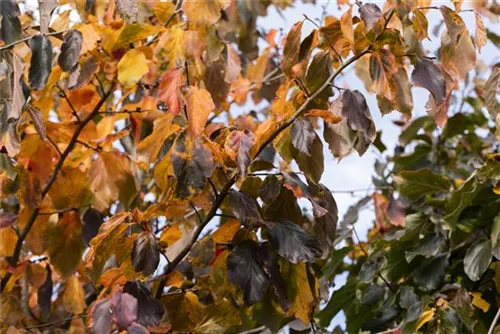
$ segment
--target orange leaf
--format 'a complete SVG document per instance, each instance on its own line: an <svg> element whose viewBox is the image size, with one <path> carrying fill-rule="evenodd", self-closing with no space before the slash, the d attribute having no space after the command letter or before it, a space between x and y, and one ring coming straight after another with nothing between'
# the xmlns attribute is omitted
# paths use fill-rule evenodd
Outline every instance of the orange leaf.
<svg viewBox="0 0 500 334"><path fill-rule="evenodd" d="M342 119L342 117L338 115L334 115L330 110L315 109L311 109L304 115L306 116L310 116L319 117L323 118L325 122L332 124L334 124L339 123Z"/></svg>
<svg viewBox="0 0 500 334"><path fill-rule="evenodd" d="M200 136L203 132L206 122L211 112L215 109L215 105L210 94L207 90L198 88L194 86L190 86L187 95L185 96L188 114L188 121L190 133L193 138Z"/></svg>

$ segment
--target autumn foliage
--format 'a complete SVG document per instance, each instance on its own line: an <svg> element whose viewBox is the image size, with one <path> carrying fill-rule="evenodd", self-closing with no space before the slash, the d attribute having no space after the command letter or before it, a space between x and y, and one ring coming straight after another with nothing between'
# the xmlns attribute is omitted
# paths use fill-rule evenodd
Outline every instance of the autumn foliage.
<svg viewBox="0 0 500 334"><path fill-rule="evenodd" d="M500 282L500 166L498 142L500 66L482 59L481 50L498 50L500 37L487 25L498 26L499 4L486 1L466 5L460 0L434 6L429 1L389 0L383 4L337 1L341 16L330 15L326 4L323 17L298 21L288 32L260 29L256 22L273 7L279 10L303 3L290 1L189 0L161 1L39 0L36 10L29 1L0 0L0 220L1 332L138 333L231 333L287 330L326 333L333 318L342 311L346 324L335 333L493 333L498 317ZM370 194L354 203L339 222L335 193L322 184L327 150L339 160L352 153L363 155L369 148L379 152ZM400 113L401 134L394 153L388 152L371 114ZM360 211L373 204L375 221L366 242L361 242L354 225ZM428 90L427 116L414 118L414 87ZM342 274L347 279L332 293L333 281ZM368 93L376 97L377 111L366 101ZM440 23L429 21L430 12L439 16ZM364 89L351 89L354 81L363 83ZM429 52L427 40L440 45Z"/></svg>

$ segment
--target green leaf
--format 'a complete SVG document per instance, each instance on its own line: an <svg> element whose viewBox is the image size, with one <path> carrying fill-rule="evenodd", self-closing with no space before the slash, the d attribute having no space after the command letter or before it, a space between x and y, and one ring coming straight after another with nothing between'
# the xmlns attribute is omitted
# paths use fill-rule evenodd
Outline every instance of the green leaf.
<svg viewBox="0 0 500 334"><path fill-rule="evenodd" d="M370 283L378 272L382 269L386 267L387 263L387 259L385 257L383 252L378 252L367 259L367 261L362 264L358 277L361 282L366 283Z"/></svg>
<svg viewBox="0 0 500 334"><path fill-rule="evenodd" d="M335 273L339 266L343 263L344 259L347 255L347 254L353 250L353 247L349 246L342 248L338 250L334 250L331 254L331 255L322 269L323 274L325 277L329 277L331 275Z"/></svg>
<svg viewBox="0 0 500 334"><path fill-rule="evenodd" d="M427 116L423 116L415 119L402 131L399 140L400 144L404 146L408 144L413 140L416 139L418 133L420 129L424 129L425 131L434 130L435 128L435 124L431 118Z"/></svg>
<svg viewBox="0 0 500 334"><path fill-rule="evenodd" d="M320 326L324 327L328 327L330 324L332 319L343 309L351 305L353 301L356 297L356 287L357 285L355 279L349 279L346 284L339 289L333 292L327 305L319 312L318 317Z"/></svg>
<svg viewBox="0 0 500 334"><path fill-rule="evenodd" d="M270 242L275 245L279 254L289 261L295 264L301 262L315 262L318 257L322 255L322 251L317 240L305 232L295 223L286 220L282 220L278 222L270 225L269 224L267 229Z"/></svg>
<svg viewBox="0 0 500 334"><path fill-rule="evenodd" d="M492 259L492 240L484 240L476 243L467 249L464 259L464 270L468 277L473 281L478 281L484 273L487 270Z"/></svg>
<svg viewBox="0 0 500 334"><path fill-rule="evenodd" d="M446 271L448 267L449 255L448 253L444 253L434 257L432 257L423 261L419 267L415 271L414 275L413 280L415 284L419 285L422 290L427 291L433 290L439 288L441 283L445 277Z"/></svg>
<svg viewBox="0 0 500 334"><path fill-rule="evenodd" d="M394 177L394 181L396 182L398 191L404 196L415 201L426 195L442 192L448 192L451 186L451 184L447 177L443 175L434 173L429 169L425 168L414 171L403 171Z"/></svg>
<svg viewBox="0 0 500 334"><path fill-rule="evenodd" d="M500 259L500 214L494 218L491 233L492 249L492 253L495 258Z"/></svg>
<svg viewBox="0 0 500 334"><path fill-rule="evenodd" d="M421 240L419 245L414 249L410 251L405 251L405 256L408 263L412 261L415 257L420 255L426 257L424 258L429 258L437 255L445 241L440 235L434 234L428 234Z"/></svg>

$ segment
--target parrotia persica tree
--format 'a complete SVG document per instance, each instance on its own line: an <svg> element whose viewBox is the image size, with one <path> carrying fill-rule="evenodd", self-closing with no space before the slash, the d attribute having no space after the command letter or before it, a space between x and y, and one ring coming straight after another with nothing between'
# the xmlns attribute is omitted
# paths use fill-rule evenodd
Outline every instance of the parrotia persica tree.
<svg viewBox="0 0 500 334"><path fill-rule="evenodd" d="M339 0L340 18L328 14L328 6L317 22L306 16L288 31L258 29L257 22L273 6L279 10L292 5L292 1L196 0L158 1L40 0L38 4L1 0L0 5L0 208L1 329L7 333L41 332L100 333L254 333L268 329L325 333L335 315L343 310L347 333L493 333L498 316L500 284L500 158L495 123L500 121L498 93L500 66L479 61L481 49L489 42L499 47L498 29L487 30L484 25L498 28L499 3L479 2L462 11L462 0L434 7L427 1L395 1L350 4ZM338 160L355 151L362 156L370 146L381 152L373 182L373 193L354 204L338 224L337 206L331 191L320 182L324 171L324 143ZM371 113L401 112L401 135L395 153L387 153ZM373 204L376 219L366 242L360 242L354 229L359 210ZM416 86L428 90L427 116L412 120L412 90ZM334 278L341 273L348 281L331 293ZM379 110L368 107L365 94L375 94ZM430 37L441 47L430 54L424 45ZM367 90L351 90L348 83L360 79ZM268 101L264 110L250 111L252 102ZM430 26L427 15L433 11L440 21ZM341 81L345 70L355 69L355 75Z"/></svg>

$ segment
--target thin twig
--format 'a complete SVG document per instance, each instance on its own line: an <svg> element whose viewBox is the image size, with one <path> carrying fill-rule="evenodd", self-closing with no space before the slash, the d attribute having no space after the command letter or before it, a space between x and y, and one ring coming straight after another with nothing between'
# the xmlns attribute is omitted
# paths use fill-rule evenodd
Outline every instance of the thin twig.
<svg viewBox="0 0 500 334"><path fill-rule="evenodd" d="M495 328L498 321L500 317L500 308L499 308L491 324L487 334L493 334Z"/></svg>
<svg viewBox="0 0 500 334"><path fill-rule="evenodd" d="M192 208L196 214L200 223L203 223L203 220L201 216L196 208L192 202L189 203Z"/></svg>
<svg viewBox="0 0 500 334"><path fill-rule="evenodd" d="M82 314L78 315L67 318L62 319L47 323L33 326L22 328L20 329L22 330L26 330L38 328L50 327L51 326L59 323L64 322L75 319L84 318L88 317L87 316L86 314Z"/></svg>
<svg viewBox="0 0 500 334"><path fill-rule="evenodd" d="M365 255L367 259L369 258L369 254L368 253L363 246L361 242L358 234L356 230L354 225L352 225L353 231L361 250ZM393 293L396 293L397 292L392 286L383 276L380 272L377 272L377 273L379 277Z"/></svg>
<svg viewBox="0 0 500 334"><path fill-rule="evenodd" d="M0 47L0 51L7 49L21 43L29 41L32 38L38 34L35 34L21 39L6 45ZM58 31L50 33L44 34L41 35L45 36L53 36L63 34L69 31L70 30L65 30L61 31Z"/></svg>
<svg viewBox="0 0 500 334"><path fill-rule="evenodd" d="M79 136L85 127L93 118L96 115L113 90L111 89L103 95L92 111L77 127L68 145L60 157L50 177L41 192L41 203L49 192L63 166L66 159L76 144ZM15 268L18 264L23 244L23 243L34 224L40 212L40 207L36 207L31 214L26 224L26 226L22 232L16 243L13 254L10 260L11 266ZM12 272L8 272L1 281L0 292L2 292L12 276Z"/></svg>
<svg viewBox="0 0 500 334"><path fill-rule="evenodd" d="M207 178L208 181L211 186L214 193L214 196L218 196L218 191L215 185L211 179L209 178Z"/></svg>
<svg viewBox="0 0 500 334"><path fill-rule="evenodd" d="M266 328L266 326L261 326L250 330L244 331L237 333L238 334L248 334L257 333L265 330Z"/></svg>
<svg viewBox="0 0 500 334"><path fill-rule="evenodd" d="M62 153L55 142L54 142L47 134L46 137L49 142L55 149L58 153L60 157L62 154Z"/></svg>
<svg viewBox="0 0 500 334"><path fill-rule="evenodd" d="M81 123L81 120L76 109L75 108L67 95L63 89L58 85L57 86L62 96L67 102L69 106L72 111L72 113L76 118L78 123Z"/></svg>
<svg viewBox="0 0 500 334"><path fill-rule="evenodd" d="M311 19L305 14L303 14L304 18L315 25L318 29L324 36L325 38L328 42L332 50L336 55L339 59L340 63L344 62L341 56L337 51L326 34L323 30L323 28L321 27L315 22Z"/></svg>
<svg viewBox="0 0 500 334"><path fill-rule="evenodd" d="M75 142L90 149L95 151L96 152L101 152L101 148L99 145L98 147L94 147L90 145L89 144L79 140L78 140Z"/></svg>

